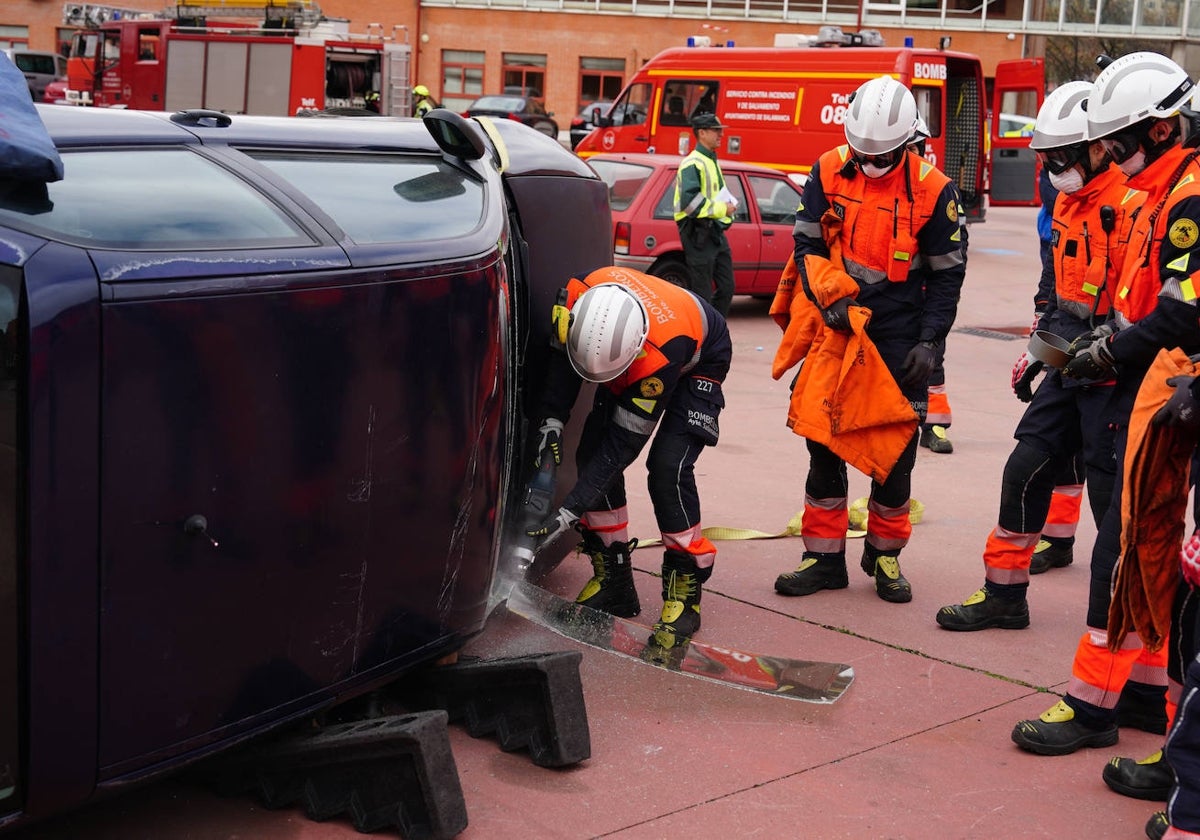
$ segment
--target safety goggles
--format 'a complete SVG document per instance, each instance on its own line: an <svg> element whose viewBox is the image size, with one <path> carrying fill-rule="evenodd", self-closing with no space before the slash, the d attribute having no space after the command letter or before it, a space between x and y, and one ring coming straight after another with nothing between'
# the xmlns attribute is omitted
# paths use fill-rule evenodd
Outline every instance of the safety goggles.
<svg viewBox="0 0 1200 840"><path fill-rule="evenodd" d="M1089 143L1085 141L1079 143L1038 152L1045 166L1051 174L1062 174L1083 160L1087 152Z"/></svg>
<svg viewBox="0 0 1200 840"><path fill-rule="evenodd" d="M854 157L860 167L869 165L882 169L889 169L896 165L905 150L904 146L885 154L873 155L868 155L854 152Z"/></svg>
<svg viewBox="0 0 1200 840"><path fill-rule="evenodd" d="M1142 146L1144 141L1148 139L1148 130L1144 124L1138 124L1127 129L1102 138L1100 141L1115 163L1120 164L1130 159Z"/></svg>

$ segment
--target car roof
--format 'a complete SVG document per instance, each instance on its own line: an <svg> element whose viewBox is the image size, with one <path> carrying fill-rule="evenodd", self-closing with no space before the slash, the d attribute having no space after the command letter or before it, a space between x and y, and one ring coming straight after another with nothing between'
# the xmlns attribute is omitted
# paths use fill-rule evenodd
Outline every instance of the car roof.
<svg viewBox="0 0 1200 840"><path fill-rule="evenodd" d="M328 148L348 149L409 150L437 153L438 147L421 121L416 119L379 117L352 119L319 119L296 117L231 116L225 126L211 120L197 124L176 122L169 113L99 108L70 108L40 105L37 112L59 149L99 142L125 142L135 145L173 144L196 142L235 143L241 144L316 145ZM208 113L219 119L225 116L212 112L186 112L191 114Z"/></svg>
<svg viewBox="0 0 1200 840"><path fill-rule="evenodd" d="M677 168L684 156L674 155L639 153L598 153L587 158L588 161L619 161L659 168ZM734 160L729 160L718 157L718 162L723 171L741 171L774 175L786 177L786 173L772 168Z"/></svg>

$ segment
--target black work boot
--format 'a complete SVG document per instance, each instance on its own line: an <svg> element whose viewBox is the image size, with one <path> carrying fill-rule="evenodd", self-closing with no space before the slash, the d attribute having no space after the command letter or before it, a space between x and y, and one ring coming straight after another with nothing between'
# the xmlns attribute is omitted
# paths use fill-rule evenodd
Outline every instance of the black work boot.
<svg viewBox="0 0 1200 840"><path fill-rule="evenodd" d="M876 554L868 545L864 550L861 561L863 571L874 578L876 593L883 600L894 603L906 603L912 600L911 585L901 573L898 561L898 551L894 554Z"/></svg>
<svg viewBox="0 0 1200 840"><path fill-rule="evenodd" d="M1123 757L1113 757L1103 769L1103 781L1114 791L1123 795L1139 799L1157 801L1167 801L1175 781L1175 775L1161 749L1141 761Z"/></svg>
<svg viewBox="0 0 1200 840"><path fill-rule="evenodd" d="M1021 721L1015 726L1011 738L1021 748L1039 755L1068 755L1083 747L1108 747L1118 742L1119 732L1115 722L1094 727L1088 725L1077 719L1075 710L1062 699L1055 706L1043 713L1038 719Z"/></svg>
<svg viewBox="0 0 1200 840"><path fill-rule="evenodd" d="M1161 840L1169 829L1170 825L1167 815L1165 811L1160 811L1153 814L1146 824L1145 829L1146 836L1152 840Z"/></svg>
<svg viewBox="0 0 1200 840"><path fill-rule="evenodd" d="M576 598L576 602L597 610L621 617L630 618L640 614L640 605L632 573L631 554L637 544L636 539L605 546L598 535L588 529L582 529L583 541L581 550L590 556L595 574L585 585Z"/></svg>
<svg viewBox="0 0 1200 840"><path fill-rule="evenodd" d="M812 594L823 589L840 589L848 587L848 578L844 552L824 553L806 551L802 556L801 562L795 571L779 575L774 584L776 592L783 595L794 596L802 596Z"/></svg>
<svg viewBox="0 0 1200 840"><path fill-rule="evenodd" d="M985 587L980 589L961 603L943 606L936 615L936 623L945 629L960 631L973 631L996 627L1006 629L1020 629L1028 627L1030 622L1027 601L1023 596L1018 599L1000 597L989 593Z"/></svg>
<svg viewBox="0 0 1200 840"><path fill-rule="evenodd" d="M923 427L919 439L919 446L929 449L933 452L941 454L949 454L953 452L953 445L947 436L945 427L936 424Z"/></svg>
<svg viewBox="0 0 1200 840"><path fill-rule="evenodd" d="M1123 688L1116 705L1117 721L1118 726L1126 728L1135 728L1155 734L1165 734L1167 729L1166 700L1166 686L1156 686L1128 679Z"/></svg>
<svg viewBox="0 0 1200 840"><path fill-rule="evenodd" d="M668 549L664 554L662 570L662 588L663 606L659 621L654 625L651 642L669 649L688 640L700 627L700 604L702 593L702 582L707 579L709 570L699 570L693 557L688 554Z"/></svg>
<svg viewBox="0 0 1200 840"><path fill-rule="evenodd" d="M1063 568L1073 563L1073 549L1074 537L1070 538L1042 538L1037 544L1030 563L1029 571L1031 575L1043 573L1054 568Z"/></svg>

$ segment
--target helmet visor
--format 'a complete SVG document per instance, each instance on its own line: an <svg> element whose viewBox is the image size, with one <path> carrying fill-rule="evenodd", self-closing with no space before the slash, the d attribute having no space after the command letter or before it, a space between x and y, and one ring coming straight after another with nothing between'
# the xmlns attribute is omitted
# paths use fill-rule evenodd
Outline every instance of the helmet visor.
<svg viewBox="0 0 1200 840"><path fill-rule="evenodd" d="M1087 152L1089 143L1087 141L1038 152L1041 157L1046 168L1053 174L1057 175L1063 173L1083 160Z"/></svg>

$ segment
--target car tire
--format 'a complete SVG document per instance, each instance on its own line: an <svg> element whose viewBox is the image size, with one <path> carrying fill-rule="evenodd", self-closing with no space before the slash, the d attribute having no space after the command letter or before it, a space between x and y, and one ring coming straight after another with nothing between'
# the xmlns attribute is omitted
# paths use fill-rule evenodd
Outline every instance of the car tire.
<svg viewBox="0 0 1200 840"><path fill-rule="evenodd" d="M668 281L683 288L689 288L691 276L687 266L682 257L675 256L662 258L654 264L648 273L654 276Z"/></svg>

